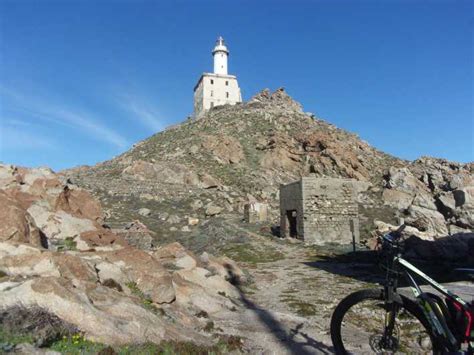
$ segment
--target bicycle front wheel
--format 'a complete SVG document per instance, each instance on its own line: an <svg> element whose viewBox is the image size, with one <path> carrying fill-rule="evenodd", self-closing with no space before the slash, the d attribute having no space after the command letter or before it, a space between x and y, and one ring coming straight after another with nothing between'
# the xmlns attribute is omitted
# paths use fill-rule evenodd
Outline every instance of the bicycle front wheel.
<svg viewBox="0 0 474 355"><path fill-rule="evenodd" d="M395 353L418 354L441 353L435 343L431 334L429 326L423 313L415 303L402 295L402 303L396 315L395 322L392 332L384 337L385 327L388 312L385 305L383 289L370 289L354 292L341 301L334 311L331 321L331 337L336 354L391 354Z"/></svg>

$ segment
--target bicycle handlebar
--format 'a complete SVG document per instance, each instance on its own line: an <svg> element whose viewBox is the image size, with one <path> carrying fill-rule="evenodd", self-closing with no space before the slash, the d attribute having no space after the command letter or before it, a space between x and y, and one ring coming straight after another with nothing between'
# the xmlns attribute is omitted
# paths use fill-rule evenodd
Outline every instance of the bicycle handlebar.
<svg viewBox="0 0 474 355"><path fill-rule="evenodd" d="M400 238L402 235L402 233L406 227L406 224L402 224L397 230L389 234L393 235L393 236L395 240Z"/></svg>
<svg viewBox="0 0 474 355"><path fill-rule="evenodd" d="M398 240L402 235L402 233L406 227L406 224L402 224L397 230L393 231L390 232L382 236L382 239L392 244Z"/></svg>

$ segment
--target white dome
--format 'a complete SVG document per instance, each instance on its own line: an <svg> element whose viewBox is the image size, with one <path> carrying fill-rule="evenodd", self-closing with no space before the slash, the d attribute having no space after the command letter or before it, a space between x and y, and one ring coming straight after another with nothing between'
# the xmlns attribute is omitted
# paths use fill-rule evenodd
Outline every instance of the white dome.
<svg viewBox="0 0 474 355"><path fill-rule="evenodd" d="M224 52L227 54L229 54L229 52L224 42L224 40L220 35L216 41L216 44L212 52L213 56L216 52Z"/></svg>

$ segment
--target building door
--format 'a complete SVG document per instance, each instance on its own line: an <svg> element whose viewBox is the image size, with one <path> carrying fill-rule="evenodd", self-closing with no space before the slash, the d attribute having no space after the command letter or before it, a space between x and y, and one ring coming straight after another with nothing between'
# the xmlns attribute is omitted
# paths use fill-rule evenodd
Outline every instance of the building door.
<svg viewBox="0 0 474 355"><path fill-rule="evenodd" d="M295 210L288 210L287 212L288 230L289 236L293 238L297 238L297 211Z"/></svg>

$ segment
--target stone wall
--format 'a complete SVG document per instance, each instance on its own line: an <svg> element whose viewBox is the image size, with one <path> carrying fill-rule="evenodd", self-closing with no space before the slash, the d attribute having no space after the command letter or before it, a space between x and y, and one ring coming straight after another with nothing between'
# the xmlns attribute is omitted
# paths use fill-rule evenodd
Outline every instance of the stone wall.
<svg viewBox="0 0 474 355"><path fill-rule="evenodd" d="M288 236L289 226L288 211L296 211L296 218L298 237L312 244L336 243L343 244L350 244L354 236L357 243L359 239L359 227L357 197L357 191L352 180L327 178L303 177L300 181L290 184L281 187L280 196L281 226L282 236Z"/></svg>

